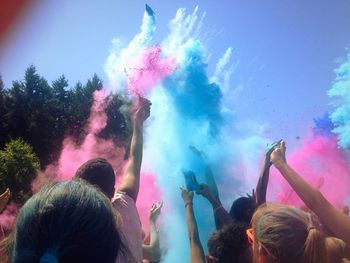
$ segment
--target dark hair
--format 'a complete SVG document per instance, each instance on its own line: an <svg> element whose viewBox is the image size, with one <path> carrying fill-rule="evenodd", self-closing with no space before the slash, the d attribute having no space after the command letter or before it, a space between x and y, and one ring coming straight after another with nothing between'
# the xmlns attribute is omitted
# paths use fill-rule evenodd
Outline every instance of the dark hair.
<svg viewBox="0 0 350 263"><path fill-rule="evenodd" d="M97 159L92 159L86 162L79 167L74 177L76 178L80 178L85 180L91 184L97 186L111 199L113 198L115 190L114 186L115 184L115 176L114 171L110 163L106 159L100 158L95 158Z"/></svg>
<svg viewBox="0 0 350 263"><path fill-rule="evenodd" d="M122 240L117 228L117 215L111 204L110 200L96 188L89 185L80 180L56 183L42 188L42 190L30 198L22 208L17 218L16 225L14 231L14 238L12 248L12 263L50 262L71 263L75 262L94 263L99 262L114 263L119 253L123 254L127 250L123 244Z"/></svg>
<svg viewBox="0 0 350 263"><path fill-rule="evenodd" d="M209 254L214 257L218 259L218 262L223 263L250 263L252 260L252 255L248 241L246 233L246 227L235 224L226 225L219 230L213 233L207 243Z"/></svg>
<svg viewBox="0 0 350 263"><path fill-rule="evenodd" d="M234 201L232 205L229 213L232 218L233 219L238 222L245 223L249 225L256 206L255 203L254 199L251 197L240 197Z"/></svg>

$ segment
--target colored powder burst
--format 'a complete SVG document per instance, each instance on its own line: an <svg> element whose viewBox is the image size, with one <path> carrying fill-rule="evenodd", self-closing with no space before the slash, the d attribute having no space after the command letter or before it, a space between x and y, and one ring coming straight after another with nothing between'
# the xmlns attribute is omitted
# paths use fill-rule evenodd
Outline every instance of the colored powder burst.
<svg viewBox="0 0 350 263"><path fill-rule="evenodd" d="M287 161L296 171L312 185L320 190L328 200L332 202L336 206L340 208L344 205L350 193L349 185L350 183L350 167L348 157L345 152L337 148L337 140L335 136L327 137L319 135L311 136L303 142L300 148L287 155ZM300 206L303 204L299 198L277 171L273 169L271 176L271 180L270 184L271 192L276 193L276 188L279 188L280 192L275 196L270 196L269 199Z"/></svg>
<svg viewBox="0 0 350 263"><path fill-rule="evenodd" d="M223 82L227 82L227 78L230 73L222 74L231 54L230 48L219 62L218 67L222 69L220 76L208 77L206 52L200 40L195 38L198 34L200 26L196 8L192 14L186 16L184 9L179 9L174 19L170 23L170 32L156 51L162 51L162 58L177 62L176 68L172 67L172 72L167 71L168 76L158 83L157 88L145 89L142 85L157 84L146 79L138 78L137 86L149 92L149 98L152 102L151 119L145 137L145 150L143 168L153 174L164 195L164 228L166 232L162 238L168 246L164 262L187 261L189 252L183 203L178 186L185 184L182 169L194 170L200 183L206 183L204 172L205 162L189 149L190 144L206 152L208 161L215 171L219 185L224 185L225 178L230 177L229 170L221 162L229 160L231 143L223 140L230 133L222 114L222 92L218 84L211 82L212 78L218 82L224 78ZM133 58L130 54L147 54L152 46L151 40L154 33L152 29L155 25L149 22L151 18L145 18L149 13L145 12L144 18L140 33L121 51L112 50L106 62L107 76L120 72L120 68L140 68L140 65L132 65ZM194 202L198 222L204 247L206 241L214 228L214 220L207 214L212 214L211 208L206 200L200 196L196 196ZM154 67L149 73L158 78L167 75L162 73L163 67ZM111 85L114 90L119 91L120 87L113 76L110 80ZM135 41L141 34L146 41ZM152 188L154 184L148 183L142 187ZM123 74L119 74L120 78L128 80ZM230 182L232 186L240 180ZM129 88L124 85L124 93ZM139 198L144 198L140 192ZM146 36L144 32L150 32ZM152 28L147 30L147 26ZM110 58L120 58L115 60Z"/></svg>
<svg viewBox="0 0 350 263"><path fill-rule="evenodd" d="M58 178L61 180L71 179L74 175L75 171L85 162L93 158L101 157L107 159L112 165L119 175L123 164L124 150L115 146L112 140L108 140L102 139L97 136L107 124L107 116L105 111L108 101L104 90L95 91L93 95L94 99L87 125L85 129L87 134L81 145L77 145L73 139L69 137L64 139L63 145L63 149L60 156L57 167Z"/></svg>
<svg viewBox="0 0 350 263"><path fill-rule="evenodd" d="M183 261L189 261L189 247L183 203L178 186L185 184L182 169L195 171L199 183L205 183L204 167L207 162L211 166L224 206L228 209L234 199L249 192L255 187L259 172L258 165L264 154L266 142L271 142L264 137L265 125L247 120L239 120L234 113L233 102L242 87L229 89L228 84L235 67L231 64L232 48L228 48L217 64L214 76L209 76L207 69L208 56L204 46L199 37L204 14L199 16L197 7L192 14L186 15L185 9L179 9L174 19L170 21L169 27L170 31L160 45L156 45L161 50L163 59L173 58L176 62L176 68L162 75L162 67L154 67L158 81L144 81L149 87L144 89L142 77L143 71L137 73L135 79L131 78L132 89L143 91L152 102L151 117L146 129L143 169L149 171L156 179L156 184L162 189L165 210L163 224L162 239L167 247L163 262L178 262L178 255L184 255ZM329 134L330 124L326 119L317 119L318 124L315 130L316 135L307 141L289 157L290 162L297 170L301 169L305 177L322 189L327 184L333 185L324 193L333 203L341 203L349 194L345 188L338 192L334 190L340 181L343 185L348 185L348 168L345 155L336 148L335 138ZM153 12L145 12L140 33L124 48L113 48L108 56L105 68L113 90L127 93L131 80L125 73L126 68L143 68L145 63L140 60L135 61L141 65L129 65L135 57L139 58L148 53L155 46L152 42L155 31L155 18ZM203 247L214 228L211 208L205 199L196 195L194 199L194 207ZM279 175L273 172L271 182L272 187L270 197L272 201L278 199L278 192L286 192L290 202L300 204L289 195L290 189ZM206 153L206 161L199 158L188 149L192 144ZM147 182L143 187L152 188L154 182ZM139 198L143 198L141 192ZM338 175L334 176L335 171Z"/></svg>
<svg viewBox="0 0 350 263"><path fill-rule="evenodd" d="M70 137L64 138L63 147L58 163L47 166L45 173L39 172L32 185L33 192L38 191L42 185L51 180L68 180L72 178L79 167L87 161L93 158L104 158L110 162L118 177L116 181L116 190L122 178L120 176L123 172L125 168L125 159L124 161L125 150L116 146L113 141L100 138L97 136L107 124L107 116L105 111L109 101L106 95L106 90L94 91L93 98L94 98L87 124L85 128L87 134L80 146ZM161 193L152 175L148 173L142 174L140 185L140 196L144 196L138 200L137 204L141 220L145 230L149 231L149 227L148 216L152 203L156 202L161 200Z"/></svg>
<svg viewBox="0 0 350 263"><path fill-rule="evenodd" d="M313 129L313 133L317 135L325 136L327 137L334 136L334 133L332 132L334 128L334 125L331 119L330 118L328 111L327 113L325 113L323 117L319 118L314 118L315 127Z"/></svg>
<svg viewBox="0 0 350 263"><path fill-rule="evenodd" d="M16 218L19 212L19 208L20 209L18 205L12 202L11 203L7 205L5 209L0 215L0 225L6 234L10 233L10 232L14 227ZM0 232L0 242L3 237L1 231Z"/></svg>
<svg viewBox="0 0 350 263"><path fill-rule="evenodd" d="M145 47L150 48L155 29L155 24L156 20L154 12L148 7L143 17L143 22L139 32L128 44L126 48L122 48L122 42L118 39L112 39L112 46L111 50L104 67L109 80L109 86L112 87L119 92L125 92L127 85L128 81L127 74L124 74L126 70L134 68L139 68L141 65L134 65L135 58L142 58L142 54L145 52Z"/></svg>
<svg viewBox="0 0 350 263"><path fill-rule="evenodd" d="M333 131L337 134L339 139L338 143L341 148L348 149L350 146L350 54L348 54L347 61L344 62L339 68L335 70L336 76L335 82L333 84L332 88L328 91L328 95L333 99L332 104L337 108L331 113L330 117L335 127Z"/></svg>
<svg viewBox="0 0 350 263"><path fill-rule="evenodd" d="M175 70L175 60L170 58L162 58L161 55L162 50L159 46L155 46L150 48L146 50L141 54L141 57L130 63L135 66L133 68L125 69L126 73L128 77L128 89L135 94L140 96L144 96L149 93L149 90L155 86L162 79L168 75Z"/></svg>
<svg viewBox="0 0 350 263"><path fill-rule="evenodd" d="M124 149L116 147L112 140L108 140L102 139L97 136L100 131L107 125L107 116L105 110L108 104L108 97L104 89L94 92L93 97L93 104L91 108L90 115L86 127L85 126L86 135L82 143L78 145L73 138L68 137L63 140L63 148L57 163L49 165L46 169L44 173L39 173L32 185L33 190L36 191L40 188L40 183L45 183L49 180L68 180L72 178L79 166L90 159L99 157L107 159L112 165L119 175L124 162L123 157L125 152Z"/></svg>
<svg viewBox="0 0 350 263"><path fill-rule="evenodd" d="M155 32L155 13L147 6L140 32L123 49L119 40L113 40L113 47L106 61L105 68L112 90L125 93L132 99L135 94L147 96L152 102L151 116L145 127L144 155L139 196L137 204L144 228L148 229L148 215L152 202L164 200L162 241L167 247L164 262L187 262L189 257L189 247L185 217L185 211L178 186L185 184L182 169L195 171L199 183L206 183L205 165L210 165L218 184L219 192L225 207L229 208L233 199L250 191L256 184L259 172L258 166L263 156L267 140L264 136L264 125L250 121L239 121L234 115L234 104L231 97L237 93L228 87L229 79L235 68L231 65L232 48L228 48L216 66L214 76L209 76L207 69L208 58L204 44L198 39L204 14L200 18L197 7L192 14L186 15L185 9L179 9L169 26L170 32L159 46L152 43ZM289 163L312 184L318 187L334 204L341 205L349 194L345 186L349 185L349 168L346 154L336 148L336 138L328 134L332 126L326 118L316 120L315 134L303 142L301 147L288 156ZM103 157L110 161L117 170L122 171L124 151L114 146L113 142L100 139L96 136L106 124L105 103L105 96L97 91L86 131L88 135L80 146L71 139L66 137L59 164L50 168L59 174L61 179L71 178L79 166L90 158ZM203 247L214 228L211 208L205 199L196 195L194 199L194 207ZM269 200L286 199L282 201L300 205L301 203L284 180L276 171L272 171ZM345 97L344 86L348 85L347 65L337 71L339 84L334 85L339 91L329 93ZM346 121L340 122L336 111L330 116L337 129L347 125ZM199 158L188 147L194 146L206 153L206 159ZM344 105L349 101L344 99Z"/></svg>
<svg viewBox="0 0 350 263"><path fill-rule="evenodd" d="M142 172L140 182L140 186L139 197L136 204L140 217L142 223L142 227L146 234L149 233L149 216L152 204L157 202L162 201L162 195L161 190L158 185L153 174L145 172ZM164 209L163 212L164 214Z"/></svg>

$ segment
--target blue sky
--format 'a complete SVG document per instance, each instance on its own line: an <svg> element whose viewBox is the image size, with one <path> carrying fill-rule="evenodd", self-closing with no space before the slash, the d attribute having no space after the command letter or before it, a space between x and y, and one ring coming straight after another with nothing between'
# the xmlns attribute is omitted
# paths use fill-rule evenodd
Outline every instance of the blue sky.
<svg viewBox="0 0 350 263"><path fill-rule="evenodd" d="M322 116L324 112L330 109L327 93L335 76L333 71L346 57L350 43L350 0L284 0L269 0L181 1L152 0L147 2L157 14L157 28L156 39L161 40L167 33L169 20L173 18L178 8L185 7L190 14L198 4L200 12L206 12L206 17L203 23L201 38L211 56L207 70L212 71L217 61L229 46L233 46L233 63L239 61L231 81L232 89L240 85L242 89L235 100L237 115L267 125L267 132L273 137L284 137L296 143L295 136L303 136L307 128L311 126L313 118ZM46 1L41 0L23 19L19 27L9 36L5 46L0 51L0 72L6 86L10 86L12 80L22 80L26 68L31 64L35 65L40 74L51 82L63 74L68 78L72 87L78 81L84 82L96 72L102 79L107 80L103 68L113 38L117 37L127 42L137 33L141 24L145 2L133 0L95 1L78 0Z"/></svg>

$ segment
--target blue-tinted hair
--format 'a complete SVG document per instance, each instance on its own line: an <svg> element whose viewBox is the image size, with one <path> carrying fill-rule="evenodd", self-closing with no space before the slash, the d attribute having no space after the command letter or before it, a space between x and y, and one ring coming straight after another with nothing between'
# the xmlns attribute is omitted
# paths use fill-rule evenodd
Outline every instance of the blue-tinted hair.
<svg viewBox="0 0 350 263"><path fill-rule="evenodd" d="M87 184L80 180L55 183L44 188L28 200L19 213L14 231L14 238L12 246L12 263L52 262L69 263L77 262L92 263L100 262L109 263L114 263L120 251L126 251L117 227L117 216L108 198L97 189Z"/></svg>

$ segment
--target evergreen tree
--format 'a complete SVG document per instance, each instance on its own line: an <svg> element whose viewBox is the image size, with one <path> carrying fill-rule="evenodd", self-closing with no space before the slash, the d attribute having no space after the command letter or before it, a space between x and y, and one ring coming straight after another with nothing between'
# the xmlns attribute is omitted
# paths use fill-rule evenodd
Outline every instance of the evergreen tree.
<svg viewBox="0 0 350 263"><path fill-rule="evenodd" d="M8 143L6 145L4 150L0 151L0 192L2 193L8 186L11 191L11 200L12 200L19 204L23 204L32 194L31 189L31 181L35 178L36 174L36 170L39 169L39 160L33 152L32 147L21 139L15 139L17 140L12 140Z"/></svg>

